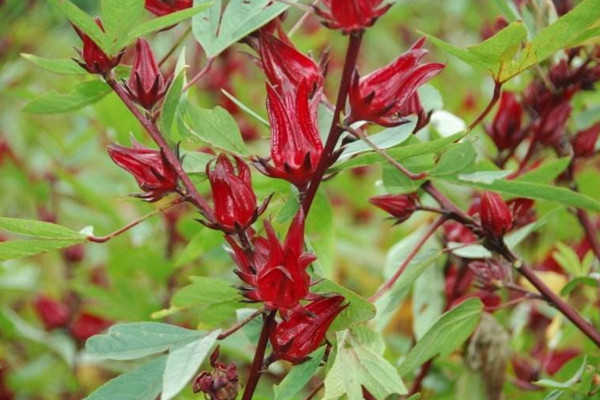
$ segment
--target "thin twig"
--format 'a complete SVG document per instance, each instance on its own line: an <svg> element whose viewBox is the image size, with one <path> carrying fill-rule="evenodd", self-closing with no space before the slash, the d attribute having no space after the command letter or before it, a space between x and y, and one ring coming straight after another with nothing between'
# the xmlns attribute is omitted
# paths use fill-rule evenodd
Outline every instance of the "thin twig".
<svg viewBox="0 0 600 400"><path fill-rule="evenodd" d="M269 337L270 332L274 324L275 318L275 311L272 311L265 316L261 333L249 375L243 395L242 400L251 400L261 375L265 353Z"/></svg>
<svg viewBox="0 0 600 400"><path fill-rule="evenodd" d="M221 333L217 338L218 340L222 340L228 337L237 331L257 317L265 312L264 308L261 308L250 315L241 321L240 321L233 325L229 328Z"/></svg>
<svg viewBox="0 0 600 400"><path fill-rule="evenodd" d="M501 92L502 83L495 80L493 95L488 105L482 112L468 127L468 131L471 131L473 129L488 115L500 98Z"/></svg>
<svg viewBox="0 0 600 400"><path fill-rule="evenodd" d="M214 58L208 58L206 62L205 66L195 75L183 89L183 93L184 92L188 90L199 80L205 75L208 73L214 61Z"/></svg>
<svg viewBox="0 0 600 400"><path fill-rule="evenodd" d="M159 65L160 68L170 57L185 40L186 38L192 30L191 26L186 29L186 30L175 43L171 48L160 61L158 65Z"/></svg>
<svg viewBox="0 0 600 400"><path fill-rule="evenodd" d="M319 5L319 3L323 0L315 0L312 4L310 9L305 11L303 15L299 18L295 25L292 27L288 33L288 37L290 37L291 38L294 34L304 23L313 12L313 8Z"/></svg>

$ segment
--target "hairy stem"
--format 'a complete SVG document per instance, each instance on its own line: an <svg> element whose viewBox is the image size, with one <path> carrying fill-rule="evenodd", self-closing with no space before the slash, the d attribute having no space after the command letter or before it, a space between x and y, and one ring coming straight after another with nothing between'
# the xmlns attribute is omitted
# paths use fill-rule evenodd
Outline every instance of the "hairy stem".
<svg viewBox="0 0 600 400"><path fill-rule="evenodd" d="M149 118L136 106L131 98L127 94L123 87L115 80L114 76L110 76L106 80L109 85L138 120L149 134L162 151L170 165L175 171L182 182L192 203L199 209L206 218L212 220L213 212L204 198L198 191L183 168L182 164L178 157L168 144L157 126L155 121Z"/></svg>
<svg viewBox="0 0 600 400"><path fill-rule="evenodd" d="M307 215L311 206L319 186L327 169L331 164L335 149L341 134L343 131L339 126L341 120L341 116L344 111L353 73L355 68L361 43L362 43L363 31L350 34L345 60L343 72L337 98L334 114L327 141L314 174L304 197L302 204L303 212Z"/></svg>
<svg viewBox="0 0 600 400"><path fill-rule="evenodd" d="M262 375L262 370L266 348L267 346L270 332L273 327L275 319L275 311L272 311L265 316L260 336L250 372L243 395L242 400L251 400L261 375Z"/></svg>

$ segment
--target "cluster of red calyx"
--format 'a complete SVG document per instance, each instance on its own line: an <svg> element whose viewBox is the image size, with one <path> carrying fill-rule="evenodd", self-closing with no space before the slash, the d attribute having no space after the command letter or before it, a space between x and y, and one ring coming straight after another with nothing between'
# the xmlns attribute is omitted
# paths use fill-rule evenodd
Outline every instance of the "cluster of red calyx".
<svg viewBox="0 0 600 400"><path fill-rule="evenodd" d="M202 222L208 226L228 233L241 232L249 228L266 209L269 203L270 197L265 200L259 208L257 204L257 199L252 186L251 173L247 164L239 157L235 156L236 167L225 154L220 154L216 160L215 167L212 169L212 163L207 163L206 172L211 186L214 206L214 222Z"/></svg>
<svg viewBox="0 0 600 400"><path fill-rule="evenodd" d="M73 26L76 32L82 40L83 44L82 50L77 50L82 60L83 61L75 60L83 68L90 73L106 76L119 64L122 57L123 51L114 56L107 55L89 36L82 32L80 28ZM103 30L103 26L100 19L96 19L96 24Z"/></svg>
<svg viewBox="0 0 600 400"><path fill-rule="evenodd" d="M202 392L208 400L235 400L237 396L240 387L236 365L233 361L228 365L218 362L220 351L218 346L210 357L210 364L213 371L203 371L194 379L193 388L194 393Z"/></svg>
<svg viewBox="0 0 600 400"><path fill-rule="evenodd" d="M105 330L112 325L112 322L88 312L79 312L73 316L69 307L66 303L58 301L45 295L39 295L34 302L34 310L43 323L46 330L63 329L67 329L72 337L82 343L90 337L98 334Z"/></svg>
<svg viewBox="0 0 600 400"><path fill-rule="evenodd" d="M178 190L178 175L166 158L162 151L147 148L133 139L133 148L128 148L114 144L111 144L108 148L109 155L116 164L128 172L133 176L144 193L133 195L150 202L158 201L165 196Z"/></svg>
<svg viewBox="0 0 600 400"><path fill-rule="evenodd" d="M325 19L324 25L331 29L341 29L345 34L349 34L362 31L375 23L377 19L387 12L391 5L386 0L324 0L323 3L326 8L321 8L315 7L316 13Z"/></svg>
<svg viewBox="0 0 600 400"><path fill-rule="evenodd" d="M276 36L270 27L260 30L258 43L261 65L267 77L267 110L271 128L271 164L268 159L258 158L255 164L259 171L270 177L287 180L301 190L305 189L311 178L323 152L323 145L319 134L317 122L317 110L323 95L324 78L320 67L309 57L298 51L280 28L277 21Z"/></svg>
<svg viewBox="0 0 600 400"><path fill-rule="evenodd" d="M417 193L411 193L409 194L405 194L393 195L391 194L378 196L370 198L369 202L375 206L385 211L391 215L391 218L395 219L397 224L404 222L411 217L414 212L419 209L419 199Z"/></svg>
<svg viewBox="0 0 600 400"><path fill-rule="evenodd" d="M162 16L170 14L179 11L193 7L193 0L145 0L145 8L149 11L157 16Z"/></svg>
<svg viewBox="0 0 600 400"><path fill-rule="evenodd" d="M171 81L172 76L165 78L161 72L155 60L154 55L146 40L138 39L136 46L134 59L128 83L125 87L132 99L145 109L150 110L159 103L166 93Z"/></svg>

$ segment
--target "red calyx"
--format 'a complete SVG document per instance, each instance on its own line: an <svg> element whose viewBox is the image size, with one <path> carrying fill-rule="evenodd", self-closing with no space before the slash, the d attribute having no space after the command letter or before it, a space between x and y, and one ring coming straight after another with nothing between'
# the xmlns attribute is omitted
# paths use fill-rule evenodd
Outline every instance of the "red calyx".
<svg viewBox="0 0 600 400"><path fill-rule="evenodd" d="M232 362L228 366L217 361L219 354L219 348L218 346L211 356L211 361L212 371L203 371L194 379L193 388L194 393L204 392L208 399L215 400L235 400L239 390L239 382L236 364Z"/></svg>
<svg viewBox="0 0 600 400"><path fill-rule="evenodd" d="M162 16L166 15L189 8L193 7L193 0L145 0L145 8L149 11L157 16Z"/></svg>
<svg viewBox="0 0 600 400"><path fill-rule="evenodd" d="M522 130L523 108L514 94L510 92L503 92L501 96L499 107L497 112L491 125L486 128L487 132L496 145L499 151L508 149L513 150L519 145L524 138L524 131Z"/></svg>
<svg viewBox="0 0 600 400"><path fill-rule="evenodd" d="M498 194L491 192L483 192L481 198L481 205L480 218L482 226L486 232L497 237L501 237L513 227L513 216L509 207Z"/></svg>
<svg viewBox="0 0 600 400"><path fill-rule="evenodd" d="M108 56L91 38L80 30L77 26L73 26L76 32L83 42L83 51L77 50L83 61L84 62L77 61L80 66L89 72L105 76L120 63L123 52L120 53L113 57ZM95 21L98 26L103 30L103 26L101 21L98 17Z"/></svg>
<svg viewBox="0 0 600 400"><path fill-rule="evenodd" d="M67 326L70 319L70 314L69 307L65 304L43 295L39 295L34 302L34 308L37 314L40 318L45 326L46 330L51 330Z"/></svg>
<svg viewBox="0 0 600 400"><path fill-rule="evenodd" d="M361 78L355 73L349 92L349 99L351 107L350 119L352 122L365 121L388 127L392 127L404 123L408 112L414 112L407 103L418 101L417 89L442 71L445 65L438 63L419 64L420 60L427 54L427 50L422 49L424 38L416 42L411 49L400 56L392 63Z"/></svg>
<svg viewBox="0 0 600 400"><path fill-rule="evenodd" d="M278 359L286 360L296 364L305 361L312 352L315 351L322 342L329 327L334 320L345 307L342 304L345 299L341 294L329 297L322 297L312 302L306 306L304 312L301 311L293 313L288 319L281 322L273 329L270 335L270 341L273 348L274 356Z"/></svg>
<svg viewBox="0 0 600 400"><path fill-rule="evenodd" d="M331 29L340 29L346 34L362 31L375 23L377 19L388 11L391 5L386 5L384 0L323 0L326 9L319 8L315 8L316 13L325 19L324 25Z"/></svg>
<svg viewBox="0 0 600 400"><path fill-rule="evenodd" d="M113 323L105 319L90 313L84 312L77 317L70 326L71 335L76 339L82 342L93 336L101 333L110 327Z"/></svg>
<svg viewBox="0 0 600 400"><path fill-rule="evenodd" d="M580 131L571 139L571 143L575 157L589 157L594 155L596 151L596 143L600 134L600 123L596 123L596 124L584 130Z"/></svg>
<svg viewBox="0 0 600 400"><path fill-rule="evenodd" d="M242 231L249 227L266 208L269 198L258 208L257 201L252 185L250 169L242 159L235 157L237 170L225 154L219 154L213 170L211 163L207 165L206 172L211 185L214 207L215 223L206 223L210 228L222 230L229 233Z"/></svg>
<svg viewBox="0 0 600 400"><path fill-rule="evenodd" d="M136 194L135 196L150 202L158 201L166 195L177 190L178 175L166 159L162 151L148 148L133 140L133 148L128 148L114 144L111 144L108 148L109 155L116 164L133 175L139 186L146 193L140 194Z"/></svg>
<svg viewBox="0 0 600 400"><path fill-rule="evenodd" d="M412 215L418 208L418 197L415 192L410 194L405 194L395 195L391 194L378 196L370 198L369 202L375 206L387 212L388 213L400 223L405 221L412 216Z"/></svg>
<svg viewBox="0 0 600 400"><path fill-rule="evenodd" d="M155 59L152 51L146 40L138 39L133 63L128 83L125 87L129 93L131 98L147 110L151 110L164 96L172 78L165 79L158 66Z"/></svg>

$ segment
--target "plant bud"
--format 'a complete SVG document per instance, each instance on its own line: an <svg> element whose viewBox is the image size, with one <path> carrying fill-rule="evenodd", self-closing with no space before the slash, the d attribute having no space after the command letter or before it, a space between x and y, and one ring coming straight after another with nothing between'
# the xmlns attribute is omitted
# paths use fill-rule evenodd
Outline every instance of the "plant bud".
<svg viewBox="0 0 600 400"><path fill-rule="evenodd" d="M498 194L491 192L483 192L481 199L481 207L480 218L482 226L489 234L498 237L502 236L512 228L513 222L513 217L510 208Z"/></svg>
<svg viewBox="0 0 600 400"><path fill-rule="evenodd" d="M600 134L600 123L596 123L596 124L584 130L580 131L571 139L571 143L575 157L589 157L595 154L596 150L596 145L598 138Z"/></svg>
<svg viewBox="0 0 600 400"><path fill-rule="evenodd" d="M90 73L98 74L105 76L114 68L119 64L123 53L122 52L113 57L108 56L91 38L80 30L77 26L73 26L83 43L83 50L77 50L83 61L84 62L77 61L79 65ZM100 19L96 19L96 24L104 31L102 23Z"/></svg>
<svg viewBox="0 0 600 400"><path fill-rule="evenodd" d="M158 66L154 58L153 52L146 41L142 39L138 39L132 68L128 84L125 86L131 97L135 101L147 110L151 110L164 96L170 83L170 79L165 79Z"/></svg>
<svg viewBox="0 0 600 400"><path fill-rule="evenodd" d="M315 8L316 13L325 19L324 25L331 29L340 29L346 34L363 30L373 25L379 17L386 13L391 6L385 0L323 0L326 9L319 8Z"/></svg>
<svg viewBox="0 0 600 400"><path fill-rule="evenodd" d="M67 305L44 295L40 295L35 299L34 304L35 311L42 321L47 331L48 330L52 330L58 328L64 327L69 323L70 317L70 312Z"/></svg>
<svg viewBox="0 0 600 400"><path fill-rule="evenodd" d="M370 203L388 213L400 223L405 221L411 217L414 211L418 209L418 197L415 192L410 194L404 194L394 195L390 194L373 197L369 199Z"/></svg>

